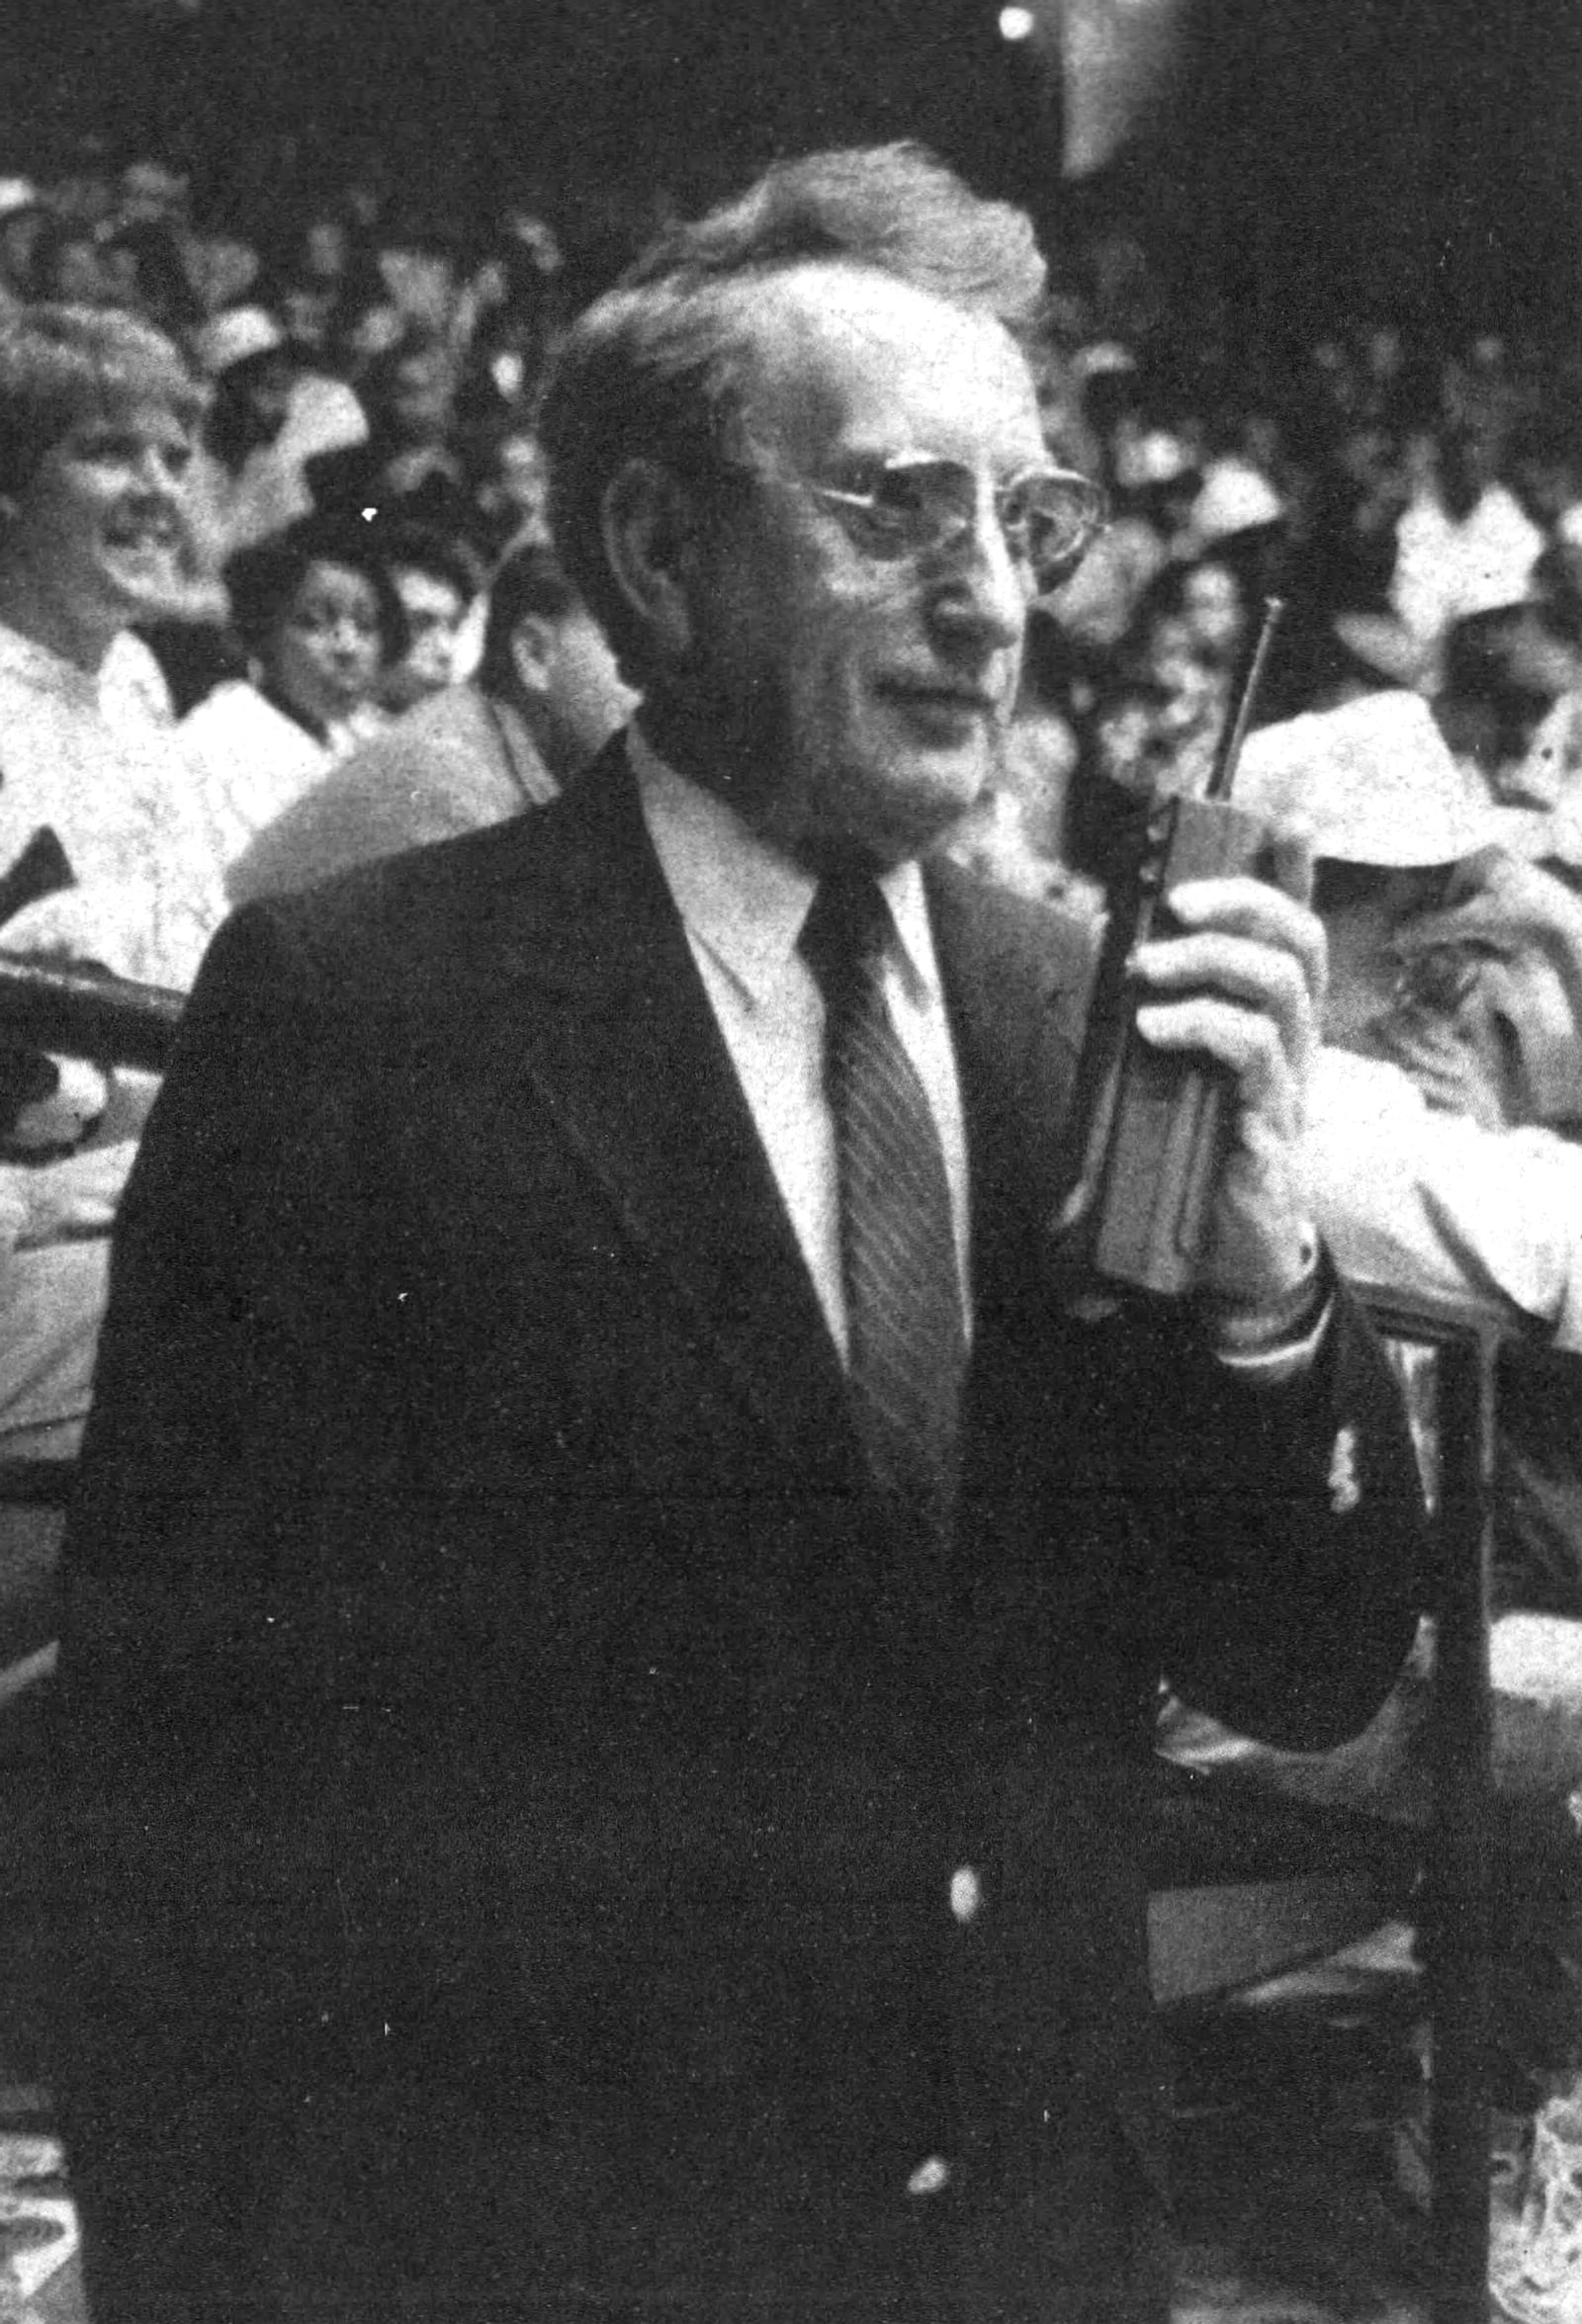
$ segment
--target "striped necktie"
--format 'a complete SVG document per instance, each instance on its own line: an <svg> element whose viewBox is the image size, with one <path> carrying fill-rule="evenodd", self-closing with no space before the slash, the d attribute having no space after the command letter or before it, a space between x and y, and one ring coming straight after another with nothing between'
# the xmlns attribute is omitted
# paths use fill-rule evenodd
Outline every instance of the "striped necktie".
<svg viewBox="0 0 1582 2324"><path fill-rule="evenodd" d="M882 989L885 955L894 932L888 904L872 875L851 871L822 880L798 942L826 1003L825 1078L836 1135L842 1276L847 1315L849 1388L856 1424L873 1473L887 1497L938 1543L947 1540L954 1515L965 1334L949 1189L939 1136L922 1081L896 1031Z"/></svg>

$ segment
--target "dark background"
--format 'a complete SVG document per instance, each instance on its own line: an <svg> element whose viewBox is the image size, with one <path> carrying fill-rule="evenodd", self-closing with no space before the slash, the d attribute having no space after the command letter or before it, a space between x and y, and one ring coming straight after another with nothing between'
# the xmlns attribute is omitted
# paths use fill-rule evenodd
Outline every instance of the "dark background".
<svg viewBox="0 0 1582 2324"><path fill-rule="evenodd" d="M1428 323L1569 329L1577 322L1582 213L1582 0L1195 0L1181 85L1159 132L1080 188L1061 181L1059 71L1032 46L1002 41L990 0L0 0L7 60L2 109L12 166L42 166L88 130L119 158L155 149L194 163L206 202L254 220L280 171L383 169L410 205L481 214L512 190L662 185L687 208L778 152L854 138L920 135L981 183L1029 203L1047 223L1111 215L1141 229L1177 285L1210 294L1267 336L1384 303Z"/></svg>

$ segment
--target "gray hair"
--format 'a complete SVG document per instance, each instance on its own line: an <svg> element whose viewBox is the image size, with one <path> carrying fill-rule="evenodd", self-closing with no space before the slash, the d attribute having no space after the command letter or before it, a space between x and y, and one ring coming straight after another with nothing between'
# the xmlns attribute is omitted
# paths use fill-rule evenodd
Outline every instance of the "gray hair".
<svg viewBox="0 0 1582 2324"><path fill-rule="evenodd" d="M549 379L539 430L550 468L550 522L567 570L610 640L625 676L640 685L647 676L647 639L606 561L601 521L606 487L629 459L650 458L695 488L710 482L753 373L754 286L796 267L821 261L872 269L1003 323L1035 359L1045 325L1045 268L1027 215L1009 205L979 197L942 163L914 143L820 152L773 165L742 196L666 232L571 326Z"/></svg>

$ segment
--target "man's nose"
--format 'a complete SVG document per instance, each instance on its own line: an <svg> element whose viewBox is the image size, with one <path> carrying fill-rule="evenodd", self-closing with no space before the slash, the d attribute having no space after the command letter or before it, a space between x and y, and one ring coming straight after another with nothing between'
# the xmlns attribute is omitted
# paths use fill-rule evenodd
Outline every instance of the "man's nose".
<svg viewBox="0 0 1582 2324"><path fill-rule="evenodd" d="M144 448L132 465L132 479L137 489L166 503L177 503L183 496L186 482L184 470L167 454L154 445Z"/></svg>
<svg viewBox="0 0 1582 2324"><path fill-rule="evenodd" d="M1006 650L1019 644L1024 630L1028 603L1026 583L1019 563L1012 556L993 502L980 506L972 523L954 544L934 593L932 611L935 622L955 637L970 639L986 650Z"/></svg>

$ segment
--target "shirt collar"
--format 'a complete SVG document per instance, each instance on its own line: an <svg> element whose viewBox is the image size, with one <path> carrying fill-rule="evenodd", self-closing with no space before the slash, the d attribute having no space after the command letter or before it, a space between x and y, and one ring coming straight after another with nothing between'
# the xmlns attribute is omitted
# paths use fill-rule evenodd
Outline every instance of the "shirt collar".
<svg viewBox="0 0 1582 2324"><path fill-rule="evenodd" d="M8 625L0 624L0 671L63 698L97 709L101 700L99 676L86 670Z"/></svg>
<svg viewBox="0 0 1582 2324"><path fill-rule="evenodd" d="M635 725L625 735L644 817L672 897L690 935L704 945L755 1005L767 1004L790 967L817 884L816 877L754 833L723 799L679 773L661 758ZM928 1006L939 998L939 983L921 866L911 859L880 876L879 885L889 904L897 939L893 954L916 1001Z"/></svg>

